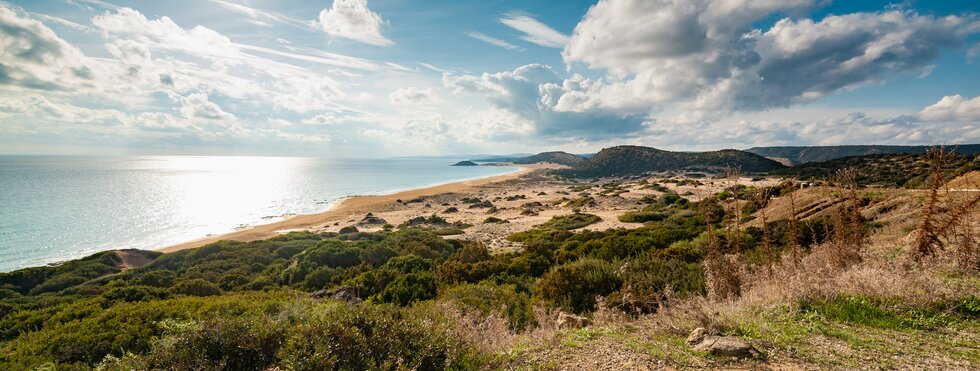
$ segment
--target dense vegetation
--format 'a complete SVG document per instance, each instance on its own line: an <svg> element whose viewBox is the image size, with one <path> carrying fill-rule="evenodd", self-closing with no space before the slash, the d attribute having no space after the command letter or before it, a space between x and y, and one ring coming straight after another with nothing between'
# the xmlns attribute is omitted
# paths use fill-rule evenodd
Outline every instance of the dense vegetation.
<svg viewBox="0 0 980 371"><path fill-rule="evenodd" d="M442 238L442 231L461 227L436 216L414 218L396 230L368 233L350 229L340 233L294 232L267 240L244 243L225 241L167 254L127 251L155 259L149 264L126 270L118 252L105 252L54 267L29 268L0 275L0 369L44 368L129 370L134 369L481 369L505 367L512 355L480 348L459 329L469 326L489 326L491 315L504 321L504 333L526 333L542 327L540 311L564 311L590 316L595 310L612 311L629 319L673 309L664 303L716 295L731 287L740 290L739 276L770 271L783 258L808 253L820 246L844 246L841 241L859 241L868 230L861 216L796 220L779 219L747 228L738 226L771 198L790 194L798 187L789 183L761 189L735 185L695 203L671 191L642 198L643 208L619 216L624 222L643 223L632 229L570 231L600 221L596 215L577 213L561 216L507 238L524 246L521 251L492 254L480 243ZM920 329L977 317L980 303L975 295L920 308L898 305L878 297L850 296L812 296L791 304L810 324L846 323L882 329ZM764 337L768 328L742 323L733 332ZM838 265L839 253L829 260Z"/></svg>
<svg viewBox="0 0 980 371"><path fill-rule="evenodd" d="M570 169L561 171L561 174L572 177L599 177L632 175L648 172L659 172L686 169L697 170L716 170L730 168L738 168L745 172L767 172L785 167L777 162L755 154L737 150L725 150L706 152L674 152L639 146L617 146L602 150L594 156Z"/></svg>
<svg viewBox="0 0 980 371"><path fill-rule="evenodd" d="M928 186L932 175L928 154L881 154L863 156L845 157L823 162L814 162L775 171L771 174L778 175L791 176L798 179L827 181L833 179L842 169L854 169L857 176L858 185L871 185L902 188L919 188ZM980 154L965 155L958 152L948 153L948 162L945 166L949 176L956 176L971 171L980 170Z"/></svg>
<svg viewBox="0 0 980 371"><path fill-rule="evenodd" d="M585 161L585 158L573 154L557 151L555 152L545 152L527 157L515 159L511 162L517 164L554 163L573 167Z"/></svg>
<svg viewBox="0 0 980 371"><path fill-rule="evenodd" d="M929 146L902 146L880 145L849 145L845 146L788 146L766 147L754 147L744 151L770 158L785 158L795 165L813 162L823 162L845 157L891 154L922 154L927 152L933 147ZM964 144L951 146L960 154L975 154L980 153L980 144Z"/></svg>
<svg viewBox="0 0 980 371"><path fill-rule="evenodd" d="M101 365L111 368L265 368L275 366L292 369L347 368L357 365L388 368L398 362L420 368L464 366L495 361L458 342L445 332L427 330L420 325L452 327L435 303L450 303L462 309L483 313L500 312L514 332L535 326L533 306L584 313L596 310L596 296L608 297L607 306L631 313L653 312L664 287L671 287L675 295L699 295L705 292L703 267L705 219L691 211L698 206L672 194L656 201L658 205L684 205L664 208L665 218L634 230L587 231L576 233L566 230L597 221L595 215L575 214L559 217L539 227L510 237L527 247L521 252L491 255L482 244L445 239L427 229L407 228L399 231L335 233L294 232L272 239L247 243L226 241L158 256L151 264L120 272L116 254L106 252L56 267L29 268L1 275L0 366L11 370L46 364L85 367ZM711 223L721 223L725 211L715 209ZM752 249L756 239L751 233L745 235L747 249Z"/></svg>

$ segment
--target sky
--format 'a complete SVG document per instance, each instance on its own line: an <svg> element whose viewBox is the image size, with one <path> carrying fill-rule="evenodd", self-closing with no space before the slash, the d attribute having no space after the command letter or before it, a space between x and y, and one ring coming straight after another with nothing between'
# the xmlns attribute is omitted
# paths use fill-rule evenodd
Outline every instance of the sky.
<svg viewBox="0 0 980 371"><path fill-rule="evenodd" d="M980 143L980 3L970 0L924 1L733 0L470 1L346 0L175 0L171 1L35 0L0 2L0 154L106 154L267 155L341 157L531 153L550 149L584 153L619 144L637 144L672 150L705 150L785 145L902 144Z"/></svg>

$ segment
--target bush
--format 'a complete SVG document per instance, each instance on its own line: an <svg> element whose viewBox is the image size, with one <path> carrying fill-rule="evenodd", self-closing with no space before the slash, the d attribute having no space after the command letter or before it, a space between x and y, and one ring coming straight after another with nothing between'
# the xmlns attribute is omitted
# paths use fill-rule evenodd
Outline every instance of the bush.
<svg viewBox="0 0 980 371"><path fill-rule="evenodd" d="M530 303L530 297L525 293L518 293L516 287L510 284L500 285L486 282L478 284L465 284L453 287L440 295L446 300L455 304L465 311L473 311L484 317L494 313L507 318L509 328L513 331L520 331L537 325Z"/></svg>
<svg viewBox="0 0 980 371"><path fill-rule="evenodd" d="M618 309L630 314L644 314L654 312L664 298L664 292L668 286L678 296L702 295L706 293L705 275L701 263L688 263L676 260L665 260L640 258L626 262L618 272L623 281L623 289L609 296L607 303L609 307Z"/></svg>
<svg viewBox="0 0 980 371"><path fill-rule="evenodd" d="M551 229L568 230L581 228L601 221L601 218L592 214L577 213L575 214L560 216L556 216L547 222L540 225L538 227Z"/></svg>
<svg viewBox="0 0 980 371"><path fill-rule="evenodd" d="M174 294L194 296L209 296L220 295L222 291L217 285L207 281L199 279L192 279L190 280L182 281L178 283L171 289Z"/></svg>
<svg viewBox="0 0 980 371"><path fill-rule="evenodd" d="M543 301L550 306L572 311L576 313L590 312L596 309L596 297L608 295L620 289L623 282L621 278L616 275L614 266L608 261L593 259L584 259L575 262L554 267L540 279L537 285L537 296Z"/></svg>
<svg viewBox="0 0 980 371"><path fill-rule="evenodd" d="M137 285L141 285L164 288L169 287L173 285L177 277L174 272L167 270L156 270L140 275L136 276L133 282Z"/></svg>
<svg viewBox="0 0 980 371"><path fill-rule="evenodd" d="M313 313L290 330L290 334L279 354L281 369L317 370L415 369L424 370L483 368L472 363L474 352L461 344L459 340L449 335L440 324L445 320L432 315L414 313L387 306L365 305L334 305L315 309Z"/></svg>
<svg viewBox="0 0 980 371"><path fill-rule="evenodd" d="M633 212L628 212L618 217L621 222L628 223L641 223L661 221L665 219L666 215L658 212L642 211L635 211Z"/></svg>
<svg viewBox="0 0 980 371"><path fill-rule="evenodd" d="M151 351L146 356L136 356L130 355L121 359L109 358L100 365L104 369L168 369L172 370L213 369L242 370L265 370L276 361L276 355L285 339L285 333L281 327L266 316L259 316L255 318L223 318L211 319L200 322L186 322L164 321L162 325L165 330L162 338L154 343Z"/></svg>
<svg viewBox="0 0 980 371"><path fill-rule="evenodd" d="M594 206L595 202L594 198L590 196L583 197L568 201L565 206L569 208L581 208L587 206Z"/></svg>
<svg viewBox="0 0 980 371"><path fill-rule="evenodd" d="M508 221L500 218L494 217L488 217L482 221L485 224L495 224L508 223Z"/></svg>
<svg viewBox="0 0 980 371"><path fill-rule="evenodd" d="M435 277L431 272L425 271L400 275L384 288L378 296L380 302L393 303L403 306L419 301L427 300L435 297L437 293L437 285Z"/></svg>

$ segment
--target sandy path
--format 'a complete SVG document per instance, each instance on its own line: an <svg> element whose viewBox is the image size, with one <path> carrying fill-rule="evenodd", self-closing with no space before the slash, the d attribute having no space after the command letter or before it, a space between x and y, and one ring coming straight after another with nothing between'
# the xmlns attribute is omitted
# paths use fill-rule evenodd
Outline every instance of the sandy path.
<svg viewBox="0 0 980 371"><path fill-rule="evenodd" d="M445 184L431 187L411 190L388 195L368 196L356 196L343 199L332 209L317 214L299 215L274 223L252 226L245 229L225 234L211 236L159 249L163 252L172 252L185 249L194 248L222 240L251 241L271 238L279 235L286 231L322 228L333 223L349 219L353 216L371 212L375 213L391 209L396 206L396 199L408 200L413 198L453 192L458 193L472 192L478 187L493 183L515 179L540 167L533 165L522 165L517 172L496 176L478 179Z"/></svg>

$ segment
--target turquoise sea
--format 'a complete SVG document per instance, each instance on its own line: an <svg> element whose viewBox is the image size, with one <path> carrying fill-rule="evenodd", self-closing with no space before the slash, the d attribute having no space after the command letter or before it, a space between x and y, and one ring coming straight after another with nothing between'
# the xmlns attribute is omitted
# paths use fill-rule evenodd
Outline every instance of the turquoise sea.
<svg viewBox="0 0 980 371"><path fill-rule="evenodd" d="M448 166L461 159L435 158L354 159L325 159L280 157L180 156L107 157L0 156L0 272L82 257L103 250L123 248L155 249L251 225L271 223L291 214L306 214L325 211L342 196L382 194L439 184L515 172L517 168L492 166L464 167Z"/></svg>

